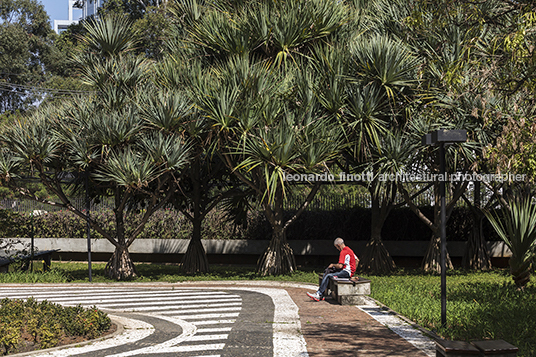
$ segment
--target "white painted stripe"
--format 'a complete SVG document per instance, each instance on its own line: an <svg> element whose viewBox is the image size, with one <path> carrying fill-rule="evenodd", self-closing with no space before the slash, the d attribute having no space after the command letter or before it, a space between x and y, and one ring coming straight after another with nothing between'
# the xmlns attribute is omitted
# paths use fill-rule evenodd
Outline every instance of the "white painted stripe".
<svg viewBox="0 0 536 357"><path fill-rule="evenodd" d="M213 320L195 321L191 321L191 323L197 326L202 325L211 325L228 324L232 324L236 322L236 320L234 319L228 319L226 320Z"/></svg>
<svg viewBox="0 0 536 357"><path fill-rule="evenodd" d="M202 319L219 318L234 317L238 317L240 313L228 313L216 314L212 314L182 315L176 315L176 313L175 312L172 316L178 319L188 320L193 319L197 319L201 320ZM164 315L168 315L166 312L165 314L161 314Z"/></svg>
<svg viewBox="0 0 536 357"><path fill-rule="evenodd" d="M119 307L125 309L136 309L140 306L143 307L150 306L149 309L160 310L164 310L170 308L176 309L199 308L210 307L241 306L242 304L241 300L237 299L219 299L215 300L205 300L211 303L199 304L191 302L184 304L180 301L160 302L154 302L150 301L142 303L134 303L126 302L122 304L99 304L100 307L106 308L110 308ZM169 305L175 302L180 302L180 305ZM212 303L213 302L217 302L221 300L221 303ZM158 305L166 305L164 306L158 307ZM234 302L227 302L232 301Z"/></svg>
<svg viewBox="0 0 536 357"><path fill-rule="evenodd" d="M197 335L196 333L196 335L188 339L188 342L196 341L195 342L201 341L205 341L222 340L228 339L228 334L205 335Z"/></svg>
<svg viewBox="0 0 536 357"><path fill-rule="evenodd" d="M213 312L224 311L239 311L243 308L241 306L235 307L208 308L194 309L182 309L181 306L175 307L177 306L172 306L155 308L148 306L150 307L126 308L122 311L164 311L167 315L174 313L182 314L197 313Z"/></svg>
<svg viewBox="0 0 536 357"><path fill-rule="evenodd" d="M174 298L159 298L155 302L154 299L135 299L136 302L125 302L121 299L122 303L117 303L113 302L104 304L104 305L112 307L113 306L143 306L150 302L154 305L160 305L169 304L174 302L178 302L182 305L199 305L211 303L241 302L242 300L240 297L236 298L235 297L227 298L211 298L209 299L205 297L205 299L193 300L186 300Z"/></svg>
<svg viewBox="0 0 536 357"><path fill-rule="evenodd" d="M197 329L197 333L205 333L222 332L228 332L232 330L232 327L226 327L224 328L199 328Z"/></svg>
<svg viewBox="0 0 536 357"><path fill-rule="evenodd" d="M130 294L122 292L118 293L110 293L102 292L103 296L92 294L70 294L68 298L64 296L68 294L64 292L60 293L47 293L33 294L29 293L23 294L18 293L16 294L5 294L5 297L14 298L30 297L39 298L44 297L48 299L66 300L69 299L82 300L99 298L97 299L106 299L117 298L117 295L123 298L146 297L169 297L193 299L198 299L201 294L203 297L220 296L238 296L218 291L212 292L182 293L175 293L171 291L167 292L159 292L157 293L148 291L150 292L138 292Z"/></svg>
<svg viewBox="0 0 536 357"><path fill-rule="evenodd" d="M366 313L377 321L386 326L391 330L406 340L429 356L432 357L436 355L436 344L432 339L422 334L419 330L414 328L410 325L395 315L389 313L376 306L358 306L358 308Z"/></svg>
<svg viewBox="0 0 536 357"><path fill-rule="evenodd" d="M123 298L111 297L112 298L105 297L97 298L93 297L93 299L83 298L68 298L70 297L62 298L51 298L44 296L42 297L36 298L36 300L45 300L52 301L60 303L61 302L66 301L70 303L77 304L79 303L84 305L90 304L94 304L114 302L123 302L128 301L128 299L134 298L137 296L124 296ZM214 295L213 298L238 298L240 295ZM177 300L178 301L191 301L196 302L200 298L194 297L185 297ZM134 299L137 301L139 299Z"/></svg>
<svg viewBox="0 0 536 357"><path fill-rule="evenodd" d="M68 294L74 296L82 296L87 295L91 296L95 294L116 295L122 295L126 293L138 293L136 294L144 293L149 294L153 293L158 294L164 294L164 293L177 295L196 294L207 293L204 291L200 292L195 290L182 291L172 290L155 290L133 289L117 290L119 289L104 289L92 290L88 289L82 290L80 289L70 290L62 288L52 290L52 289L33 291L28 291L28 289L11 289L3 291L0 291L0 295L18 296L39 295L62 296Z"/></svg>
<svg viewBox="0 0 536 357"><path fill-rule="evenodd" d="M72 286L65 284L64 286L54 285L52 289L60 288L65 291L69 290L76 291L104 291L110 289L106 287L90 287L83 289L80 287ZM51 289L50 287L38 286L26 286L22 287L16 287L0 288L0 292L5 291L25 291L29 290L40 291L50 291ZM129 290L134 291L144 289L152 289L150 288L139 288L128 286L130 287L114 287L113 290ZM190 287L192 288L183 289L189 291L193 291L196 287Z"/></svg>
<svg viewBox="0 0 536 357"><path fill-rule="evenodd" d="M216 350L220 350L224 348L225 344L206 344L202 345L188 345L173 347L165 349L160 350L157 352L164 353L170 353L193 352L199 351Z"/></svg>

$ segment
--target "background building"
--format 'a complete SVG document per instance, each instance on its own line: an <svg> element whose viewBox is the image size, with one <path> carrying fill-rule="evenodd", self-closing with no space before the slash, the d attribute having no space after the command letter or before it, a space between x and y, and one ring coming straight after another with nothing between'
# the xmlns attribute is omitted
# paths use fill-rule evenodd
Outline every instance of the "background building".
<svg viewBox="0 0 536 357"><path fill-rule="evenodd" d="M102 5L103 1L104 0L85 0L84 3L82 10L82 18L80 19L84 19L90 16L98 14L97 13L97 9Z"/></svg>
<svg viewBox="0 0 536 357"><path fill-rule="evenodd" d="M81 8L77 6L76 4L77 0L66 0L68 3L68 20L54 20L54 31L59 34L59 33L68 28L71 24L76 24L80 20L96 14L98 9L102 4L104 0L85 0ZM79 16L80 8L81 10L81 16Z"/></svg>

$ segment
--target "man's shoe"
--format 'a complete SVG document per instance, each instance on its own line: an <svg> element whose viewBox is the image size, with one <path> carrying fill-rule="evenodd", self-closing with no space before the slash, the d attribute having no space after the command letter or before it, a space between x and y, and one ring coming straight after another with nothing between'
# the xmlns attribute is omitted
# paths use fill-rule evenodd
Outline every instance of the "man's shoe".
<svg viewBox="0 0 536 357"><path fill-rule="evenodd" d="M316 292L314 294L307 292L307 294L311 299L315 301L319 301L324 300L324 297L323 297Z"/></svg>

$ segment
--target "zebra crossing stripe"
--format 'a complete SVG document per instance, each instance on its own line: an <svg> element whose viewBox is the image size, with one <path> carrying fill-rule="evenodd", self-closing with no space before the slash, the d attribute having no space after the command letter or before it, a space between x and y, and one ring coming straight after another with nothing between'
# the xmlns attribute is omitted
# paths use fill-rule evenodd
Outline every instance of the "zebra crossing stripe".
<svg viewBox="0 0 536 357"><path fill-rule="evenodd" d="M103 300L116 301L124 301L125 298L162 297L167 297L184 300L199 300L198 295L203 295L204 298L212 297L215 298L239 298L239 295L227 294L220 292L216 292L209 296L205 296L209 294L193 294L181 295L177 294L173 295L167 294L120 294L121 300L116 296L110 296L111 294L104 293L102 296L98 295L81 296L81 295L65 297L65 294L60 295L63 297L56 297L50 294L20 294L14 295L8 294L2 295L11 298L22 298L33 297L37 299L46 298L47 300L62 301L92 301L99 302Z"/></svg>
<svg viewBox="0 0 536 357"><path fill-rule="evenodd" d="M218 332L228 332L232 330L232 328L230 327L227 327L223 328L199 328L197 329L197 333L201 333Z"/></svg>
<svg viewBox="0 0 536 357"><path fill-rule="evenodd" d="M47 298L46 296L42 296L34 299L41 300L45 299L49 301L66 304L72 305L81 304L87 305L94 304L100 304L98 305L109 303L125 303L125 299L121 299L115 298L112 300L106 297L78 298ZM192 297L193 298L181 299L176 299L176 301L183 303L194 303L200 301ZM223 298L228 297L225 295L218 295L217 298ZM149 299L147 303L152 303ZM31 297L30 295L25 298Z"/></svg>
<svg viewBox="0 0 536 357"><path fill-rule="evenodd" d="M124 296L130 294L153 296L155 294L160 294L161 296L170 295L180 296L197 295L210 295L221 294L221 291L198 291L190 290L186 291L180 290L157 290L153 291L141 290L134 290L130 289L128 290L109 292L111 291L103 289L95 290L78 290L72 291L63 289L59 291L57 289L53 291L45 290L33 291L14 289L6 289L4 290L0 290L0 294L13 295L35 295L58 296L62 296L66 294L70 294L70 296L81 296L97 294L115 295Z"/></svg>
<svg viewBox="0 0 536 357"><path fill-rule="evenodd" d="M190 337L187 342L207 341L218 340L223 340L228 339L229 334L209 335L199 335L195 334L197 335Z"/></svg>
<svg viewBox="0 0 536 357"><path fill-rule="evenodd" d="M197 326L202 325L210 325L229 324L233 324L237 321L234 319L229 319L225 320L213 320L195 321L191 321L191 323Z"/></svg>
<svg viewBox="0 0 536 357"><path fill-rule="evenodd" d="M222 293L218 291L204 292L197 292L193 290L184 291L180 290L158 290L154 291L136 290L130 289L121 291L113 292L104 289L92 290L76 290L72 291L63 289L58 292L57 290L51 291L47 290L31 291L24 289L22 293L19 289L0 289L0 294L8 296L12 296L16 297L17 295L24 296L32 295L33 296L44 295L52 297L56 296L61 297L66 294L70 294L70 296L81 296L97 294L104 294L112 296L116 295L123 296L129 293L136 294L142 294L152 296L153 294L172 295L176 295L176 296L197 294L200 295L210 295Z"/></svg>
<svg viewBox="0 0 536 357"><path fill-rule="evenodd" d="M225 344L221 343L223 344L215 344L193 345L188 345L172 347L160 351L158 352L167 353L171 353L192 352L201 351L216 350L220 350L224 348ZM117 357L115 356L108 356L111 357Z"/></svg>
<svg viewBox="0 0 536 357"><path fill-rule="evenodd" d="M197 303L191 302L185 303L179 300L174 301L158 302L153 302L151 301L139 303L126 303L120 304L116 303L110 304L100 304L98 305L104 308L109 308L120 307L125 309L130 308L135 308L138 306L145 306L149 303L153 306L162 305L166 305L161 307L154 307L158 310L161 309L165 309L171 307L170 303L176 302L180 302L182 304L173 306L174 309L181 308L185 308L214 307L237 306L242 305L242 299L216 299L214 300L201 300Z"/></svg>
<svg viewBox="0 0 536 357"><path fill-rule="evenodd" d="M107 307L110 303L118 306L124 306L127 304L131 304L131 302L123 299L119 299L115 298L112 300L105 298L100 299L95 299L91 300L85 299L74 299L70 300L66 299L48 299L49 301L64 302L62 301L72 302L76 304L79 303L88 305L89 304L98 304L102 306L106 305ZM225 298L225 294L221 296L217 296L220 298L214 300L208 299L199 300L193 299L186 299L178 298L166 300L163 304L170 304L174 302L179 302L183 305L190 305L198 303L206 303L215 301L218 302L238 302L242 300L239 298ZM144 305L151 304L155 303L156 304L161 301L156 301L156 302L152 299L135 299L135 301L142 301Z"/></svg>
<svg viewBox="0 0 536 357"><path fill-rule="evenodd" d="M232 313L212 314L208 314L186 315L177 315L177 312L169 312L171 313L166 313L161 315L173 315L175 318L183 320L199 320L213 318L239 317L239 313Z"/></svg>
<svg viewBox="0 0 536 357"><path fill-rule="evenodd" d="M146 311L153 312L159 311L163 311L167 310L167 312L172 313L179 313L183 314L196 313L210 312L227 311L239 311L242 309L241 306L233 307L210 308L194 309L185 309L179 305L169 305L166 310L162 307L155 308L151 306L134 308L125 308L121 310L135 311L137 312Z"/></svg>

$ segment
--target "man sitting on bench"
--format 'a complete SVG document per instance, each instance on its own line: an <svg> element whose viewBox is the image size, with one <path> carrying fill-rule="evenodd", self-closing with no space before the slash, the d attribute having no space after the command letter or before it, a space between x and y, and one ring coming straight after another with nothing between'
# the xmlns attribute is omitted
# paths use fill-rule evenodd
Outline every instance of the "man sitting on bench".
<svg viewBox="0 0 536 357"><path fill-rule="evenodd" d="M347 246L345 244L343 238L335 238L334 245L340 252L338 263L331 263L328 267L317 292L313 293L307 292L307 295L313 300L317 301L324 300L323 294L327 288L331 277L340 278L351 278L355 272L359 260L352 250ZM331 271L335 271L330 273L327 271Z"/></svg>

